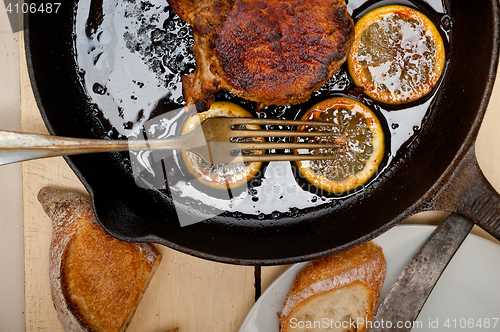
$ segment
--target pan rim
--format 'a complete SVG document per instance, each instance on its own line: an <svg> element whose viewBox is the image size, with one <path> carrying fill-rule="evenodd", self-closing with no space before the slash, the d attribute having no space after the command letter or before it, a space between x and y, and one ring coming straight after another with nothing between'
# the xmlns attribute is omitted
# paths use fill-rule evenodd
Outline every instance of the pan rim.
<svg viewBox="0 0 500 332"><path fill-rule="evenodd" d="M454 172L459 162L474 144L491 96L497 72L499 48L498 42L493 42L493 48L494 54L488 70L490 74L481 101L475 120L461 146L450 164L440 176L434 185L422 196L397 217L371 232L355 240L329 250L298 256L275 259L239 259L206 253L169 241L152 234L141 236L134 239L135 243L144 241L158 243L191 255L214 261L242 265L267 265L290 264L325 256L348 249L360 243L368 241L385 232L421 208L422 204L430 199L432 194L441 188L450 174ZM29 25L29 15L25 15L25 36L26 59L28 64L29 74L36 101L45 124L52 135L55 131L43 110L39 89L34 76L30 45L30 30L26 29ZM71 157L65 157L66 161L90 194L95 209L96 194L93 188L74 163ZM494 41L499 41L499 6L498 2L492 2L494 8L493 12L494 26ZM127 242L131 240L116 233L112 235ZM100 223L108 232L113 233L113 231Z"/></svg>

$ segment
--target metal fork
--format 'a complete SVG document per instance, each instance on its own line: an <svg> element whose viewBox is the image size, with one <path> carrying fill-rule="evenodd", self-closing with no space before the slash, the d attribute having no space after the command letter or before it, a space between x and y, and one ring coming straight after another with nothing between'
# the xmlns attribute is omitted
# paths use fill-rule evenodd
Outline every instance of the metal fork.
<svg viewBox="0 0 500 332"><path fill-rule="evenodd" d="M219 117L206 119L202 124L189 133L184 135L162 139L139 140L131 139L127 140L81 139L47 135L19 133L4 131L0 131L0 165L40 158L102 152L136 151L145 150L184 150L193 152L210 164L237 162L280 161L330 159L331 155L312 155L278 154L272 153L262 154L258 151L268 150L338 148L337 144L307 143L288 142L290 143L253 141L241 142L242 139L254 137L272 137L281 138L286 137L337 136L331 132L316 132L312 133L304 131L284 130L240 129L244 126L250 128L255 125L262 126L270 125L285 126L330 126L335 125L330 123L309 121L247 118L235 118Z"/></svg>

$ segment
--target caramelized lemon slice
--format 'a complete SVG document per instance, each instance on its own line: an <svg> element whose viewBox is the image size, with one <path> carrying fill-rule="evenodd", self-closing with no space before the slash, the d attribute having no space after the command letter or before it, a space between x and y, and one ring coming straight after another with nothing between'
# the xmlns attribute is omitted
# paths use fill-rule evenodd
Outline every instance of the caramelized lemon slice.
<svg viewBox="0 0 500 332"><path fill-rule="evenodd" d="M262 162L217 164L211 165L207 163L195 154L187 151L182 151L182 157L189 172L194 176L202 183L214 188L223 189L235 188L247 182L257 174L262 166ZM236 104L228 102L216 102L211 105L210 110L189 117L182 131L183 135L190 132L206 119L214 117L252 117L252 114ZM240 138L236 142L253 141L263 142L265 138ZM247 129L260 129L260 126L254 125L249 125ZM258 150L250 153L258 154L262 154L264 151Z"/></svg>
<svg viewBox="0 0 500 332"><path fill-rule="evenodd" d="M332 126L298 127L297 130L311 132L311 137L301 138L296 140L313 143L333 143L339 145L338 148L298 150L295 154L331 155L332 159L307 161L307 157L304 157L304 161L298 161L297 165L300 172L305 179L318 188L331 193L341 194L356 188L368 181L375 173L384 156L384 134L379 120L369 108L363 104L348 98L337 97L329 99L318 103L305 113L301 120L330 122L336 124ZM324 132L326 131L334 132L335 136L314 136L314 132Z"/></svg>
<svg viewBox="0 0 500 332"><path fill-rule="evenodd" d="M373 99L390 104L400 104L414 101L428 94L438 82L445 64L445 51L443 41L434 24L423 14L409 7L398 5L391 5L378 8L364 15L355 25L355 39L348 60L349 71L356 85L364 88L364 92Z"/></svg>

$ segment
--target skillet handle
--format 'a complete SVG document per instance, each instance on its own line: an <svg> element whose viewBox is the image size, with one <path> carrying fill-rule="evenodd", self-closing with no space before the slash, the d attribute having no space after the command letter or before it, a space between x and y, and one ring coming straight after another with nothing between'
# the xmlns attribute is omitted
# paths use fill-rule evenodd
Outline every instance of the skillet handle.
<svg viewBox="0 0 500 332"><path fill-rule="evenodd" d="M433 209L446 211L459 214L474 222L479 226L496 238L500 240L500 194L496 191L485 177L480 168L476 158L474 143L464 157L460 162L447 183L441 188L433 199L429 203Z"/></svg>

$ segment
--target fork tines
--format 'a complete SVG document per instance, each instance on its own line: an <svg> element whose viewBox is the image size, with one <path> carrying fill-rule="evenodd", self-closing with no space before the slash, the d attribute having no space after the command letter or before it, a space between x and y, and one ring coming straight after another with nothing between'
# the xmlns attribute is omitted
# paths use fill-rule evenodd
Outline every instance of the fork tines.
<svg viewBox="0 0 500 332"><path fill-rule="evenodd" d="M235 158L233 162L259 162L282 161L301 161L322 160L326 160L333 159L333 155L327 155L323 154L319 155L295 154L263 154L261 155L240 155Z"/></svg>
<svg viewBox="0 0 500 332"><path fill-rule="evenodd" d="M257 118L228 117L226 118L219 118L218 121L223 119L223 121L230 125L246 124L261 125L267 125L290 126L335 126L339 124L328 122L315 121L293 120L279 119Z"/></svg>
<svg viewBox="0 0 500 332"><path fill-rule="evenodd" d="M232 129L231 135L234 137L300 137L323 136L331 136L335 137L340 135L335 132L315 132L313 133L305 131L277 130L240 129L239 129ZM225 118L228 126L241 125L261 125L259 126L267 125L290 126L305 126L309 127L322 126L335 126L335 123L314 121L292 120L271 119L249 118Z"/></svg>
<svg viewBox="0 0 500 332"><path fill-rule="evenodd" d="M336 144L297 142L239 142L238 145L242 151L247 150L297 150L320 149L334 149L340 146ZM236 137L274 137L278 138L289 137L299 137L324 136L337 137L340 135L335 132L313 132L289 130L280 130L232 129L231 136ZM317 121L290 120L247 118L225 118L228 126L241 125L254 125L301 126L313 127L316 126L334 126L337 124ZM278 161L319 160L332 159L332 155L327 153L311 155L312 154L296 154L288 153L282 154L269 153L257 155L241 155L238 157L240 161L250 162L259 161Z"/></svg>

